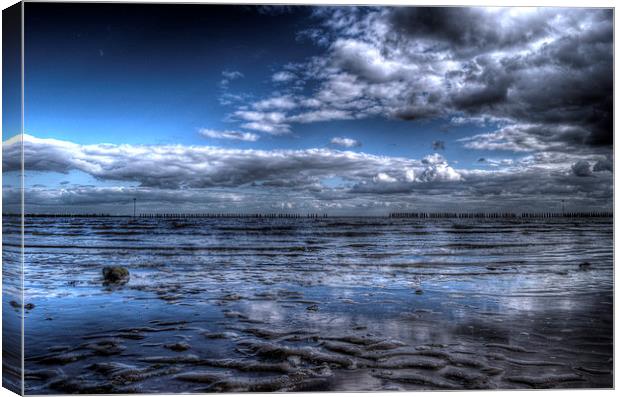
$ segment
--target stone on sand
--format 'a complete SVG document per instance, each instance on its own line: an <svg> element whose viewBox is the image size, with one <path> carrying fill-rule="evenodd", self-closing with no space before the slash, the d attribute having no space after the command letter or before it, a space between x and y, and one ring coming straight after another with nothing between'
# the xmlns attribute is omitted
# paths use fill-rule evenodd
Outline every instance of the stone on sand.
<svg viewBox="0 0 620 397"><path fill-rule="evenodd" d="M580 264L579 265L579 269L582 270L588 270L590 269L592 265L588 262L584 262Z"/></svg>
<svg viewBox="0 0 620 397"><path fill-rule="evenodd" d="M110 266L102 268L102 272L105 284L122 284L126 283L129 279L130 275L128 269L124 267L116 266L112 267Z"/></svg>

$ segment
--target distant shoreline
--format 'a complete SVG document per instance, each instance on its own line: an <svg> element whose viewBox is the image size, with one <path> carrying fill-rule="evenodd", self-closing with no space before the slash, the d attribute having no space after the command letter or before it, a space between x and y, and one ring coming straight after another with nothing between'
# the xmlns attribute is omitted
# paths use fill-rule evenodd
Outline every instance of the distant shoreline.
<svg viewBox="0 0 620 397"><path fill-rule="evenodd" d="M33 213L24 215L29 218L129 218L152 219L267 219L316 219L339 218L379 218L402 219L519 219L574 218L613 218L613 212L566 212L562 213L554 212L507 213L487 212L466 212L462 213L440 212L404 212L390 213L386 215L338 215L316 214L280 213L252 214L224 213L219 214L203 213L146 213L135 216L129 215L95 214L45 214ZM21 217L23 214L3 213L3 217Z"/></svg>

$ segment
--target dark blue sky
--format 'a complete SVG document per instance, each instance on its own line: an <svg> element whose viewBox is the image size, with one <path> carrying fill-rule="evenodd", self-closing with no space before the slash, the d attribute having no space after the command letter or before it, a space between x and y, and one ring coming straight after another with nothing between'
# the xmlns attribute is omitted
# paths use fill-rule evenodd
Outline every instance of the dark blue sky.
<svg viewBox="0 0 620 397"><path fill-rule="evenodd" d="M97 143L103 137L112 142L139 143L197 143L196 130L206 125L219 129L227 112L218 102L223 70L243 70L246 78L235 83L235 90L262 93L269 88L271 74L286 62L303 60L307 55L313 55L312 46L303 46L295 40L295 31L306 28L309 11L304 6L294 13L281 16L263 15L243 7L158 5L110 5L102 4L75 5L27 4L28 20L26 34L27 50L27 96L30 115L28 129L47 136L67 138L83 142Z"/></svg>
<svg viewBox="0 0 620 397"><path fill-rule="evenodd" d="M268 7L199 5L27 3L25 7L25 132L31 136L32 149L63 160L32 163L27 184L50 200L43 210L60 206L105 207L148 190L154 198L151 208L184 205L228 210L219 189L240 197L236 209L250 197L264 195L266 208L380 213L401 208L469 205L505 207L549 206L557 197L569 195L579 208L609 206L611 190L612 13L608 10L363 7ZM166 193L181 189L187 196L180 205Z"/></svg>

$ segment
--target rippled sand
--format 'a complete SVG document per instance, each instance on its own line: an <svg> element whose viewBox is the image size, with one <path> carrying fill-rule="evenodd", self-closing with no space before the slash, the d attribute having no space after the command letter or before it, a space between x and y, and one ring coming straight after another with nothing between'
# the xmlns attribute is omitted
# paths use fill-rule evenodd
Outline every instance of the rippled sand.
<svg viewBox="0 0 620 397"><path fill-rule="evenodd" d="M613 254L612 219L494 220L419 220L374 218L282 219L210 219L170 220L115 218L69 219L38 218L27 221L26 302L35 306L26 313L26 390L27 394L237 391L577 388L612 388ZM126 266L132 274L126 286L102 286L101 268L112 265Z"/></svg>

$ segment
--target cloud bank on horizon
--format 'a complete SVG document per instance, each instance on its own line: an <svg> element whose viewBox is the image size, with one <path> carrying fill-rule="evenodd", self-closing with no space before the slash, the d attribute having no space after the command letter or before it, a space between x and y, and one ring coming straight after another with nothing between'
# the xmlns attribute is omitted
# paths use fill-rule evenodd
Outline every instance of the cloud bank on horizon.
<svg viewBox="0 0 620 397"><path fill-rule="evenodd" d="M172 207L189 211L204 208L217 212L240 211L272 211L286 210L376 214L407 209L444 210L492 208L503 209L508 202L514 210L532 209L532 200L540 207L570 196L582 205L606 206L612 193L612 168L607 156L592 155L585 161L581 155L564 155L553 153L529 155L516 162L481 159L492 169L454 169L442 155L436 153L420 159L371 155L362 152L325 148L298 150L275 150L231 149L213 146L99 144L83 145L61 140L38 138L25 134L22 139L15 137L3 143L3 171L18 172L21 168L21 151L23 147L25 160L24 167L28 173L83 173L98 181L127 182L121 186L106 187L63 182L57 187L31 185L27 191L27 205L33 208L49 209L60 208L113 208L138 196L145 209L160 210ZM6 202L14 201L19 193L15 186L4 186Z"/></svg>
<svg viewBox="0 0 620 397"><path fill-rule="evenodd" d="M277 62L257 63L254 68L234 64L232 56L218 73L211 73L213 112L196 115L194 110L181 122L193 125L177 143L174 134L160 144L145 138L135 143L101 135L99 143L83 143L78 135L51 136L28 128L23 140L28 192L33 212L63 210L115 212L115 206L137 197L145 210L177 210L209 212L276 211L380 214L392 211L439 210L556 210L559 200L568 200L573 209L611 209L613 192L613 15L612 10L565 8L288 7L235 7L226 8L231 17L240 14L257 24L270 22L287 31L292 41L290 47L273 48L256 38L254 50L284 54ZM17 172L21 143L12 138L3 143L3 172ZM2 188L6 200L17 194L14 185ZM54 124L52 116L31 122L32 126ZM45 175L66 175L62 182L55 176L45 183ZM201 12L208 14L211 6L200 6ZM70 119L70 113L53 115ZM235 36L231 45L243 39Z"/></svg>

